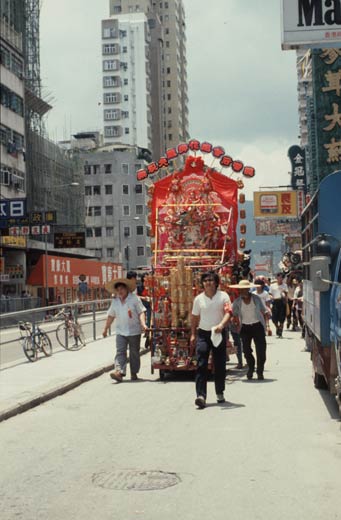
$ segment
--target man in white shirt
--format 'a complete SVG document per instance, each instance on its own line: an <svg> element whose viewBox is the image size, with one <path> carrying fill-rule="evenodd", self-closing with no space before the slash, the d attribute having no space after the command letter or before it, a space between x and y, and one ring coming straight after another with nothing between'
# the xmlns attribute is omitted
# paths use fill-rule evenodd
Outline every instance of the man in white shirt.
<svg viewBox="0 0 341 520"><path fill-rule="evenodd" d="M131 380L138 380L137 374L140 368L140 357L139 352L140 348L141 332L146 331L145 314L145 308L138 296L133 293L135 285L131 279L118 279L112 283L116 296L113 300L107 314L107 318L102 337L106 337L109 329L115 319L116 321L116 346L115 369L109 376L120 383L126 374L127 356L127 349L129 345Z"/></svg>
<svg viewBox="0 0 341 520"><path fill-rule="evenodd" d="M201 285L205 290L194 299L191 320L191 336L190 341L192 345L196 344L197 365L196 380L196 392L197 396L195 403L200 409L205 408L206 404L207 391L208 363L209 355L211 350L214 362L214 369L215 389L218 403L225 403L224 392L225 388L226 366L226 332L225 328L231 316L231 302L228 293L218 290L220 280L218 274L214 272L206 272L201 277ZM213 328L213 333L221 333L221 340L217 347L213 345L211 336Z"/></svg>
<svg viewBox="0 0 341 520"><path fill-rule="evenodd" d="M276 328L276 333L277 337L282 338L283 331L283 327L286 317L286 311L287 295L288 289L287 285L283 280L284 278L283 273L279 272L276 276L276 281L271 283L269 293L272 298L272 320Z"/></svg>
<svg viewBox="0 0 341 520"><path fill-rule="evenodd" d="M240 326L240 334L243 346L243 350L248 366L247 379L252 380L255 367L255 360L251 344L253 339L255 345L257 361L257 375L259 380L264 380L263 372L266 359L266 340L265 331L266 327L265 316L270 313L263 300L255 293L249 291L256 286L247 280L242 280L236 285L230 285L231 288L239 290L239 297L234 300L232 309L233 315L238 321Z"/></svg>

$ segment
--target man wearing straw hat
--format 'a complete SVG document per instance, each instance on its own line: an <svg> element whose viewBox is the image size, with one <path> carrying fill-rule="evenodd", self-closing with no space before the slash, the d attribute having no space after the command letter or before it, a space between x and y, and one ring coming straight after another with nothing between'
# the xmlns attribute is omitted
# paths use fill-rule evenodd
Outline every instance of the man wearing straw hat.
<svg viewBox="0 0 341 520"><path fill-rule="evenodd" d="M257 364L257 373L259 381L264 379L263 371L266 359L266 324L265 317L269 312L263 300L255 293L251 293L250 289L257 287L247 280L242 280L237 284L229 286L239 291L239 297L233 302L232 311L233 315L238 319L240 327L240 334L243 346L243 350L248 366L247 379L252 380L255 367L255 360L251 346L252 339L254 341L256 350Z"/></svg>
<svg viewBox="0 0 341 520"><path fill-rule="evenodd" d="M214 362L214 374L216 395L218 403L225 403L224 395L226 371L226 327L231 315L231 302L227 293L223 291L218 290L219 282L219 277L217 273L208 271L201 276L201 281L204 291L194 298L191 321L191 336L190 341L192 346L196 345L197 364L196 381L196 391L197 397L194 404L201 409L205 408L206 404L208 369L208 361L211 350Z"/></svg>
<svg viewBox="0 0 341 520"><path fill-rule="evenodd" d="M137 374L140 368L140 357L139 352L140 348L141 332L146 331L145 314L145 308L138 296L132 293L135 289L135 282L131 279L125 278L121 278L111 282L106 287L109 292L115 291L115 295L107 314L107 318L103 332L103 337L106 337L109 329L115 319L116 321L116 346L115 369L110 375L110 377L120 383L126 374L127 356L127 349L129 345L129 349L131 380L138 380Z"/></svg>

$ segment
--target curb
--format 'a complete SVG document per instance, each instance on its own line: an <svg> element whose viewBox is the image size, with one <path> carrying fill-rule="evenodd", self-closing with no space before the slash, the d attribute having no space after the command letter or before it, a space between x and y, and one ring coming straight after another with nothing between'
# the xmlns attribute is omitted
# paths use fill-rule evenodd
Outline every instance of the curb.
<svg viewBox="0 0 341 520"><path fill-rule="evenodd" d="M84 383L96 378L109 371L114 369L114 365L112 362L111 364L97 369L75 379L69 382L43 393L37 397L32 398L26 401L19 403L8 409L0 412L0 422L4 421L10 418L29 410L70 391ZM143 350L140 354L140 356L147 354L150 350Z"/></svg>

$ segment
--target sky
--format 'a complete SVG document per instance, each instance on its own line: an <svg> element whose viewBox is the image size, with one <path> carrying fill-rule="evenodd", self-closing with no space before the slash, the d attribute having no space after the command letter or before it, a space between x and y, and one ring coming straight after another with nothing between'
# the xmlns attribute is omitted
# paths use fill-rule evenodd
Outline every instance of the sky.
<svg viewBox="0 0 341 520"><path fill-rule="evenodd" d="M265 186L280 186L290 184L288 150L291 145L299 143L296 62L295 51L281 51L280 0L184 0L186 18L190 136L194 138L224 147L228 154L257 169L254 179L245 179L245 191L247 199L252 199L252 193ZM73 132L101 129L102 113L99 104L102 98L101 81L101 20L109 16L109 0L43 0L41 14L41 77L45 96L52 96L53 109L47 118L47 126L51 140L68 139Z"/></svg>

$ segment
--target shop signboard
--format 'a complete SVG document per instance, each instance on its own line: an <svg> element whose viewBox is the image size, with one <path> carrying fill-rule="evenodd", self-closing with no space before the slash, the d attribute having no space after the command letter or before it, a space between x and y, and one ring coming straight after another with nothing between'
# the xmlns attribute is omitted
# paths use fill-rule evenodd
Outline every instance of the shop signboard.
<svg viewBox="0 0 341 520"><path fill-rule="evenodd" d="M282 49L313 48L319 48L336 47L340 46L341 38L341 19L340 0L282 0Z"/></svg>
<svg viewBox="0 0 341 520"><path fill-rule="evenodd" d="M81 280L88 288L99 287L103 287L109 282L122 276L122 265L109 262L102 262L90 259L79 259L71 257L63 257L49 254L46 259L45 255L42 255L32 270L27 282L28 285L45 286L45 269L47 265L47 274L49 287L60 288L75 288L79 289L79 284Z"/></svg>
<svg viewBox="0 0 341 520"><path fill-rule="evenodd" d="M272 218L297 218L298 214L297 197L297 191L261 191L259 192L254 192L254 218L265 218L267 219Z"/></svg>
<svg viewBox="0 0 341 520"><path fill-rule="evenodd" d="M8 221L11 219L20 219L26 217L26 199L8 199L4 200L0 200L0 228L8 228Z"/></svg>
<svg viewBox="0 0 341 520"><path fill-rule="evenodd" d="M297 235L301 233L301 223L299 219L294 220L268 219L255 219L255 227L257 236L277 235Z"/></svg>
<svg viewBox="0 0 341 520"><path fill-rule="evenodd" d="M315 145L312 149L311 157L313 168L313 180L316 188L320 181L329 174L339 169L341 160L341 48L339 49L326 49L313 51L313 78L314 114L312 120L315 137L314 141Z"/></svg>
<svg viewBox="0 0 341 520"><path fill-rule="evenodd" d="M288 152L288 156L291 163L291 186L293 190L306 190L306 169L305 150L298 145L294 145L289 148Z"/></svg>
<svg viewBox="0 0 341 520"><path fill-rule="evenodd" d="M63 233L54 233L54 248L85 248L85 232L67 232Z"/></svg>
<svg viewBox="0 0 341 520"><path fill-rule="evenodd" d="M26 248L27 241L25 236L3 236L0 238L0 242L2 246L16 247L19 248Z"/></svg>

